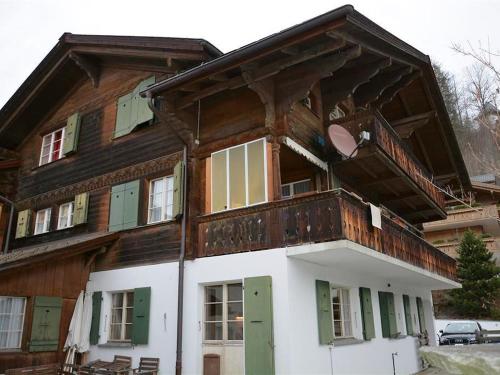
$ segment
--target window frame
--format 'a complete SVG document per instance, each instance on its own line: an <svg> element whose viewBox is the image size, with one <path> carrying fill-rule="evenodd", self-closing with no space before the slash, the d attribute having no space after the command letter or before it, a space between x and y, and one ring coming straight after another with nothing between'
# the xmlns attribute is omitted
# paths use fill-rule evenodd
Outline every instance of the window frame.
<svg viewBox="0 0 500 375"><path fill-rule="evenodd" d="M8 343L9 336L12 332L16 332L20 333L19 339L18 346L14 347L0 347L0 351L4 351L15 350L21 349L22 345L24 330L24 325L26 317L26 311L27 299L26 297L10 296L4 296L0 295L0 299L5 298L18 299L23 300L23 307L21 317L22 315L21 324L21 331L15 331L11 329L12 325L12 320L9 321L9 330L0 331L0 333L7 332L7 341ZM4 313L0 313L0 315L4 315L13 316L12 311L8 314Z"/></svg>
<svg viewBox="0 0 500 375"><path fill-rule="evenodd" d="M269 202L268 186L267 149L267 143L266 138L259 138L251 141L226 148L218 151L212 152L210 161L211 165L210 172L210 204L211 213L225 212L232 210L245 208ZM248 169L248 145L255 142L262 142L264 177L264 201L253 203L249 203ZM244 146L245 190L245 205L238 207L230 207L231 198L230 183L230 163L229 150ZM214 195L213 180L213 156L220 153L226 153L226 208L221 210L215 211L213 205L214 200L213 193Z"/></svg>
<svg viewBox="0 0 500 375"><path fill-rule="evenodd" d="M174 175L170 175L150 180L149 182L148 201L147 220L147 224L154 224L173 220L173 211L174 189ZM164 190L162 192L163 196L161 208L160 220L154 221L151 220L151 213L154 208L151 207L152 201L153 190L153 186L154 182L161 180L163 181ZM172 189L170 191L167 184L170 180ZM168 217L168 209L169 205L171 208L171 213ZM170 202L170 204L167 203Z"/></svg>
<svg viewBox="0 0 500 375"><path fill-rule="evenodd" d="M57 230L61 230L73 227L74 225L74 201L70 201L59 205L58 219L57 222ZM66 219L66 223L65 226L61 226L61 222L62 212L63 207L69 205L70 209L68 211L68 215Z"/></svg>
<svg viewBox="0 0 500 375"><path fill-rule="evenodd" d="M121 291L115 291L111 292L111 301L110 306L111 308L109 324L109 329L108 342L113 342L117 343L122 342L128 343L132 342L133 318L134 304L131 306L127 306L128 300L128 293L134 294L134 290L125 290ZM113 323L113 309L122 309L121 318L121 323ZM120 339L112 339L112 326L120 324ZM121 295L122 301L122 307L115 308L113 304L113 295ZM131 307L132 317L132 323L126 323L127 315L127 310ZM131 335L130 339L125 339L126 333L126 328L127 324L131 326ZM135 300L135 294L134 297Z"/></svg>
<svg viewBox="0 0 500 375"><path fill-rule="evenodd" d="M203 293L202 330L203 344L230 344L235 345L243 344L244 340L244 286L242 280L236 280L234 281L222 282L203 285ZM218 287L216 286L222 287L222 321L217 321L213 320L207 321L206 308L207 305L217 304L221 302L207 302L206 295L206 288L211 287ZM218 340L217 339L213 340L206 338L206 323L218 323L218 322L222 323L222 339ZM241 320L243 338L240 340L232 340L228 339L228 323L237 322ZM242 307L243 318L240 320L228 320L228 303L241 303ZM241 300L233 300L229 301L228 296L228 285L241 284Z"/></svg>
<svg viewBox="0 0 500 375"><path fill-rule="evenodd" d="M332 326L333 336L334 340L345 339L351 339L355 338L353 324L353 308L351 294L351 288L348 287L330 284L330 295L331 301L330 301L332 312ZM335 320L334 313L333 293L333 289L339 290L340 302L338 304L340 308L340 320ZM345 323L346 323L344 311L344 306L348 306L349 310L349 322L351 334L349 335L345 335ZM337 337L335 330L335 322L339 321L341 329L342 335ZM343 301L344 297L343 291L347 293L348 302L346 303Z"/></svg>
<svg viewBox="0 0 500 375"><path fill-rule="evenodd" d="M297 184L309 181L311 185L310 186L312 185L312 180L311 178L307 178L307 179L300 180L287 183L283 184L281 184L281 189L283 189L283 187L289 186L290 190L290 195L286 195L286 196L282 194L282 197L285 198L292 198L296 195L293 188L294 185ZM298 193L301 194L306 194L304 193ZM311 190L308 192L312 191L314 190Z"/></svg>
<svg viewBox="0 0 500 375"><path fill-rule="evenodd" d="M42 143L40 153L39 162L39 166L46 165L61 159L65 156L64 153L64 140L65 136L66 126L64 126L42 136ZM58 158L53 160L53 151L55 134L61 131L61 141ZM43 160L44 156L43 151L45 145L45 141L49 136L50 138L48 158L44 164Z"/></svg>
<svg viewBox="0 0 500 375"><path fill-rule="evenodd" d="M36 211L35 216L35 223L33 235L38 235L50 232L50 225L52 212L52 208L48 206L48 208L41 209ZM43 230L40 232L38 232L39 216L42 212L46 212L45 213L43 224Z"/></svg>

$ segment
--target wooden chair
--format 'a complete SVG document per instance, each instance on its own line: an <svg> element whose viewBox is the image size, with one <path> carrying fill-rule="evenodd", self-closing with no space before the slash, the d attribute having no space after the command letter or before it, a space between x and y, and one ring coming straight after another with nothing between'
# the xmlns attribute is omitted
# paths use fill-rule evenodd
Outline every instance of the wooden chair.
<svg viewBox="0 0 500 375"><path fill-rule="evenodd" d="M140 363L138 368L133 370L133 373L139 375L157 375L159 370L159 358L155 358L141 357L140 359Z"/></svg>
<svg viewBox="0 0 500 375"><path fill-rule="evenodd" d="M5 371L5 375L57 375L59 370L60 366L59 364L46 364L48 365L43 365L28 367L21 368L9 369Z"/></svg>
<svg viewBox="0 0 500 375"><path fill-rule="evenodd" d="M113 362L114 364L118 364L127 365L129 369L130 368L132 367L132 358L128 356L115 355L114 358Z"/></svg>

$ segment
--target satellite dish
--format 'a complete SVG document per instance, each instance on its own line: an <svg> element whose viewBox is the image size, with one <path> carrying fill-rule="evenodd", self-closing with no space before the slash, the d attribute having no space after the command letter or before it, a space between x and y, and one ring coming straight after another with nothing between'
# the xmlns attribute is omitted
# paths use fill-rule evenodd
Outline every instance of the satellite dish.
<svg viewBox="0 0 500 375"><path fill-rule="evenodd" d="M333 124L328 127L328 131L329 137L333 145L338 152L342 155L349 158L357 156L357 144L354 138L350 133L350 132L341 126L336 124Z"/></svg>

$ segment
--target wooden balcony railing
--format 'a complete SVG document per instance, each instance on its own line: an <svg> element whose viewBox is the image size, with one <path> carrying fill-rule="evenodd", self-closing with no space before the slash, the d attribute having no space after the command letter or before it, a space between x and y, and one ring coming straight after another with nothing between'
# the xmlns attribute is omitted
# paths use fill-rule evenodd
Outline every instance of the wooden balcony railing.
<svg viewBox="0 0 500 375"><path fill-rule="evenodd" d="M284 247L305 244L347 239L421 268L455 280L455 260L441 252L404 226L384 215L382 222L382 230L372 227L367 205L345 192L337 190L308 195L291 199L282 200L247 208L202 216L198 218L198 256L202 257Z"/></svg>
<svg viewBox="0 0 500 375"><path fill-rule="evenodd" d="M421 207L428 212L434 210L436 214L428 214L434 218L445 218L445 198L442 192L431 182L432 178L410 149L404 143L399 136L379 112L366 111L337 121L343 126L349 130L356 139L362 130L369 131L371 139L368 144L362 147L354 159L338 162L345 165L345 173L352 174L353 164L348 164L351 160L354 164L364 158L369 163L375 162L372 157L374 152L378 155L383 155L381 164L386 160L392 161L387 169L396 170L396 175L404 177L404 182L396 184L402 189L407 188L407 192L399 191L390 202L401 204L402 200L416 200L418 206L418 199L428 202ZM363 163L372 175L367 177L373 179L366 184L370 190L374 189L375 182L384 185L384 179L373 175L375 168L370 168L369 164ZM381 197L394 192L395 186L389 182L385 184L386 190L378 192ZM410 204L404 208L410 212L415 211L415 204ZM395 205L392 209L397 212L402 212L401 208ZM357 169L364 169L358 165ZM338 168L342 174L342 168ZM406 198L400 199L401 195ZM418 214L410 213L414 216Z"/></svg>

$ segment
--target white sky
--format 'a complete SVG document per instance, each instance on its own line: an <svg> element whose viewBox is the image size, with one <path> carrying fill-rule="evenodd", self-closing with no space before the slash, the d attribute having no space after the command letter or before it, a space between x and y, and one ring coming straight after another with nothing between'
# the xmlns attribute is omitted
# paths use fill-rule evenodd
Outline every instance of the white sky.
<svg viewBox="0 0 500 375"><path fill-rule="evenodd" d="M262 0L233 1L219 0L118 0L0 0L0 108L56 43L63 32L98 34L185 37L204 38L226 52L345 4L345 1L331 0L286 0L282 1ZM470 61L449 49L452 42L471 42L475 44L481 39L485 44L489 40L492 50L500 50L500 38L498 34L498 17L500 13L500 0L351 0L351 4L360 12L398 37L440 62L447 69L459 75Z"/></svg>

